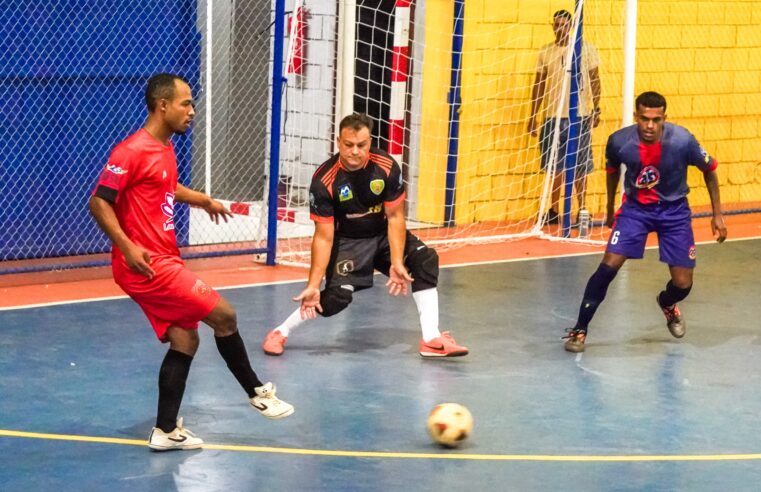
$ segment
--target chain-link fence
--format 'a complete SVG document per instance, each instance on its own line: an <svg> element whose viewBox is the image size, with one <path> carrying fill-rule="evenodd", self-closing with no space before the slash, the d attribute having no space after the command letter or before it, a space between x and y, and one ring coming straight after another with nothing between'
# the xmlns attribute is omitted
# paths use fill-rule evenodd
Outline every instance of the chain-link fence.
<svg viewBox="0 0 761 492"><path fill-rule="evenodd" d="M90 217L86 203L113 146L141 127L146 116L143 94L147 79L156 72L175 72L188 80L195 95L197 118L191 131L174 139L181 182L229 203L237 214L229 225L215 226L202 211L178 206L175 218L179 245L206 252L222 249L250 250L259 247L266 236L266 208L263 203L267 188L273 3L253 0L214 0L212 10L205 0L5 0L0 11L0 217L0 271L9 269L13 261L107 252L111 245Z"/></svg>

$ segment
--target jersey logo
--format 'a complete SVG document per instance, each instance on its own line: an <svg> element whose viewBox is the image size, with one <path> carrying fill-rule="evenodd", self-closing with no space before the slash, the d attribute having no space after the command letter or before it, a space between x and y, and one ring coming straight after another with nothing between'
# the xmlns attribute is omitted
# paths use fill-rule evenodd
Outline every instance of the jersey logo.
<svg viewBox="0 0 761 492"><path fill-rule="evenodd" d="M380 179L375 179L370 182L370 190L376 195L380 195L384 189L385 188L385 184L384 180Z"/></svg>
<svg viewBox="0 0 761 492"><path fill-rule="evenodd" d="M338 275L345 276L354 271L354 267L353 260L344 260L336 263L336 272Z"/></svg>
<svg viewBox="0 0 761 492"><path fill-rule="evenodd" d="M163 227L164 231L174 230L173 218L174 214L174 194L166 192L165 196L165 200L161 207L161 211L169 218L164 222Z"/></svg>
<svg viewBox="0 0 761 492"><path fill-rule="evenodd" d="M198 278L192 288L192 292L195 296L200 297L206 296L210 291L210 287L206 283L199 279Z"/></svg>
<svg viewBox="0 0 761 492"><path fill-rule="evenodd" d="M353 198L353 194L351 188L348 183L344 185L342 185L339 189L339 201L342 202L350 200Z"/></svg>
<svg viewBox="0 0 761 492"><path fill-rule="evenodd" d="M640 172L636 179L635 184L638 189L651 189L659 183L660 179L660 173L657 167L648 165L643 168Z"/></svg>
<svg viewBox="0 0 761 492"><path fill-rule="evenodd" d="M107 164L106 169L110 172L117 175L123 175L127 173L127 170L122 168L119 166L115 164Z"/></svg>

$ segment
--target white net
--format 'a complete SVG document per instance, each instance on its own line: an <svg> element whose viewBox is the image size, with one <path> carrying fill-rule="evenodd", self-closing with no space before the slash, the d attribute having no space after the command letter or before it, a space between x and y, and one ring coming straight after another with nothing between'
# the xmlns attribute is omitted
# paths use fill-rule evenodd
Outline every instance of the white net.
<svg viewBox="0 0 761 492"><path fill-rule="evenodd" d="M78 259L69 256L107 252L110 245L89 215L87 200L113 146L143 125L146 114L143 96L146 80L155 73L172 71L188 79L196 99L197 116L192 132L174 139L181 181L231 204L238 214L229 225L214 226L204 212L177 206L175 220L178 240L188 253L214 254L260 247L267 232L262 212L269 166L268 160L272 50L272 6L254 1L215 1L211 19L204 0L119 0L104 2L81 0L7 0L0 11L0 98L3 116L0 120L0 212L2 271L18 267L22 269L40 259L63 266Z"/></svg>
<svg viewBox="0 0 761 492"><path fill-rule="evenodd" d="M403 166L408 194L408 224L418 235L440 248L476 241L513 239L534 235L564 236L561 225L545 224L550 206L562 214L563 200L552 203L550 184L540 166L539 135L530 135L527 126L532 107L532 92L540 47L554 42L552 1L525 18L514 11L514 19L494 19L495 11L467 7L462 14L462 44L459 75L452 84L454 13L429 2L413 2L408 13L403 10L406 2L359 1L356 8L353 90L350 111L345 108L334 84L345 74L335 72L340 59L341 22L333 5L309 1L303 7L308 11L303 53L305 62L302 74L290 74L286 93L287 113L282 170L289 183L288 202L292 223L279 234L280 256L305 252L311 230L306 197L312 172L332 154L336 113L365 112L375 120L374 144L396 156ZM607 108L617 103L623 62L622 46L622 14L611 15L612 2L595 2L603 8L585 10L584 33L589 45L598 44L592 65L600 74L603 98L581 98L588 105L581 113L589 118L596 102L602 117L597 128L585 124L578 138L591 150L585 206L593 211L593 220L599 220L604 178L601 144L619 122ZM547 93L537 111L537 129L557 114L554 96L561 90L548 84L565 83L567 103L570 87L564 77L553 76L545 85ZM548 155L562 153L565 146L551 145L556 132L548 131L543 148ZM406 66L401 115L398 106L399 66ZM571 221L575 223L579 201L573 190ZM582 77L584 95L589 92L589 70ZM589 239L602 239L602 231L597 227ZM402 137L395 133L395 123L402 125ZM404 61L399 39L410 57ZM570 55L572 49L557 49ZM458 148L451 147L455 136ZM455 128L452 115L459 121Z"/></svg>
<svg viewBox="0 0 761 492"><path fill-rule="evenodd" d="M176 209L179 243L193 254L222 254L260 249L267 236L267 184L273 121L281 138L277 233L280 258L305 257L313 229L308 213L307 192L313 171L334 152L335 122L350 112L366 112L375 120L375 145L391 151L402 164L407 187L409 224L423 239L442 248L483 240L506 240L528 236L566 237L562 226L547 223L551 207L573 224L579 212L579 194L563 184L555 206L551 174L541 171L540 139L528 130L540 49L554 41L553 13L561 9L573 10L575 2L554 0L486 2L464 2L464 12L454 12L459 2L376 0L339 1L286 0L289 22L286 39L274 39L272 24L276 1L233 0L117 0L99 3L85 0L8 0L0 12L0 103L4 118L0 119L0 256L5 270L10 260L24 261L106 252L109 245L86 211L89 193L111 147L141 125L145 116L142 93L147 77L161 71L177 72L189 80L197 99L197 120L191 134L176 139L181 180L230 204L237 215L229 225L215 226L198 210ZM759 211L761 199L761 10L752 2L697 2L669 0L639 3L634 93L655 89L667 96L669 120L687 127L718 161L723 203L728 211ZM583 202L595 225L603 221L605 209L604 146L608 135L622 125L625 0L584 0L583 42L597 49L601 120L596 128L583 127L576 144L591 141L592 165ZM287 75L282 112L272 113L271 93L282 88L271 76L274 45L282 42L291 61L282 66ZM705 213L710 200L699 172L689 171L692 210ZM545 96L536 118L536 130L556 109ZM608 231L596 226L588 239L601 240ZM582 92L591 73L582 61Z"/></svg>
<svg viewBox="0 0 761 492"><path fill-rule="evenodd" d="M606 184L604 148L608 135L633 120L623 113L624 60L626 1L618 0L506 2L464 2L464 12L455 12L459 2L357 1L354 18L330 5L305 0L307 33L304 37L304 73L289 77L284 170L289 180L288 206L293 220L279 247L282 254L303 251L308 241L287 236L311 232L305 200L311 172L333 152L335 120L351 112L365 112L375 119L375 144L399 156L407 183L409 225L422 237L439 248L485 240L506 240L531 236L575 239L578 229L562 227L576 223L581 207L589 211L593 227L587 241L605 240ZM757 123L760 111L761 11L742 2L723 2L711 5L678 0L641 2L635 24L637 38L632 97L649 89L667 96L669 121L686 126L720 163L719 174L724 210L730 212L758 212L761 195L761 127ZM545 134L545 146L539 141L543 122L566 114L553 95L570 100L570 81L551 82L554 37L553 14L564 8L574 13L575 4L584 5L579 92L582 125L573 144L582 151L577 157L577 179L584 173L586 178L574 186L564 171L558 181L542 170L542 152L549 163L557 153L562 171L565 136L558 130ZM690 203L696 214L708 212L710 201L700 172L689 169ZM546 69L543 103L537 109L535 136L529 128L536 75ZM398 67L406 64L402 113L399 120ZM401 64L395 40L406 37L409 59ZM345 18L354 24L349 41L342 26ZM546 44L551 46L542 65L537 62ZM348 66L340 64L347 55L357 60ZM592 79L599 77L599 100ZM456 35L458 17L462 19L461 35ZM453 67L459 61L458 77L452 78ZM594 121L594 106L599 107L599 121ZM353 90L347 106L345 91ZM409 5L408 14L399 8Z"/></svg>

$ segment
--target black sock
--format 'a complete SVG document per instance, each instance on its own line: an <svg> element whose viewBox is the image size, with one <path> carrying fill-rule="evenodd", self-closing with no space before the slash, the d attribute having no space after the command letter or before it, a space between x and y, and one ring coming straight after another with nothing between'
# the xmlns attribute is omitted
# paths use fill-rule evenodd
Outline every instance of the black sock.
<svg viewBox="0 0 761 492"><path fill-rule="evenodd" d="M679 288L674 285L671 280L667 283L666 290L659 292L658 301L661 307L667 307L672 306L686 298L691 291L692 285L685 289Z"/></svg>
<svg viewBox="0 0 761 492"><path fill-rule="evenodd" d="M233 334L223 337L215 337L216 344L219 352L230 370L236 379L246 392L250 398L256 396L255 388L263 385L251 367L244 343L238 331Z"/></svg>
<svg viewBox="0 0 761 492"><path fill-rule="evenodd" d="M159 393L156 426L167 433L175 429L177 417L183 396L190 367L193 357L178 351L170 349L165 356L159 374Z"/></svg>
<svg viewBox="0 0 761 492"><path fill-rule="evenodd" d="M586 332L589 323L593 317L598 307L606 297L608 286L617 274L617 270L607 265L601 263L588 281L580 307L577 324L575 329Z"/></svg>

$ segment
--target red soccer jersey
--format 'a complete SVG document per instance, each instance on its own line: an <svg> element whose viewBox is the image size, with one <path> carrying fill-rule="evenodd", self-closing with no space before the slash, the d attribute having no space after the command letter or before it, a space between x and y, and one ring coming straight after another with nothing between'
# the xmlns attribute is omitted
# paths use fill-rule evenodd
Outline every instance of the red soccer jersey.
<svg viewBox="0 0 761 492"><path fill-rule="evenodd" d="M112 203L117 218L123 231L133 242L147 250L152 257L169 255L179 256L174 228L174 197L178 179L176 158L172 144L164 145L151 136L145 129L140 129L116 146L113 150L94 190L93 194L105 199ZM115 270L128 271L123 254L115 244L112 253L112 263Z"/></svg>

